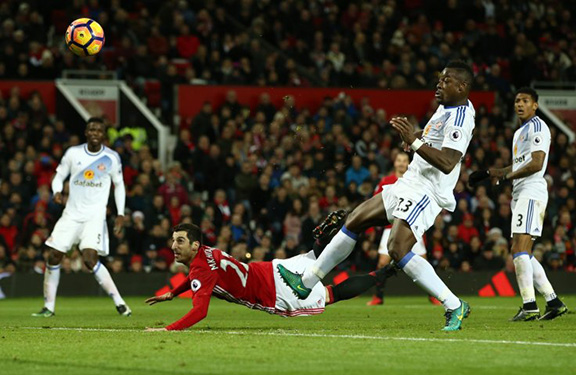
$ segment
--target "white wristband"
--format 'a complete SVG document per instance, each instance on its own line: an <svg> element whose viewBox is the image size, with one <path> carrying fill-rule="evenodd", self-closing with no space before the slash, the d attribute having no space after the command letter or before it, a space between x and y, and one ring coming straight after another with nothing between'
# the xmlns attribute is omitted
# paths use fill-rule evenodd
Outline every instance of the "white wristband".
<svg viewBox="0 0 576 375"><path fill-rule="evenodd" d="M413 142L410 146L412 150L416 152L423 144L424 146L424 142L417 138Z"/></svg>

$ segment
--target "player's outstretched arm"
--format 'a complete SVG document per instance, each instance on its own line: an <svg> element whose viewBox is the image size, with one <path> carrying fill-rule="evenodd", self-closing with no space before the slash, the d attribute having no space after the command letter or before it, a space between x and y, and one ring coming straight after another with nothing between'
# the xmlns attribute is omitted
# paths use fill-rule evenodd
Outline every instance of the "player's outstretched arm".
<svg viewBox="0 0 576 375"><path fill-rule="evenodd" d="M168 301L172 300L174 296L173 293L169 292L159 296L155 296L147 299L145 302L146 303L150 305L153 305L160 302Z"/></svg>
<svg viewBox="0 0 576 375"><path fill-rule="evenodd" d="M430 147L418 139L415 135L413 125L404 117L397 117L392 119L391 120L391 125L399 134L405 143L411 145L411 148L429 163L436 168L445 174L449 174L460 161L462 156L460 151L445 147L440 150Z"/></svg>
<svg viewBox="0 0 576 375"><path fill-rule="evenodd" d="M493 184L497 184L501 181L505 180L505 176L512 171L512 165L504 168L492 168L484 170L475 171L469 176L468 183L470 187L475 187L481 182L489 178L490 178Z"/></svg>
<svg viewBox="0 0 576 375"><path fill-rule="evenodd" d="M193 308L185 315L182 318L166 327L167 330L183 330L188 328L194 325L205 318L207 315L210 301L211 293L211 289L210 292L196 293L193 299Z"/></svg>
<svg viewBox="0 0 576 375"><path fill-rule="evenodd" d="M524 178L541 171L544 165L546 154L544 151L536 151L531 153L531 160L529 163L515 171L513 171L511 166L507 168L500 169L502 174L501 179L504 180L510 180ZM492 175L492 168L490 172Z"/></svg>

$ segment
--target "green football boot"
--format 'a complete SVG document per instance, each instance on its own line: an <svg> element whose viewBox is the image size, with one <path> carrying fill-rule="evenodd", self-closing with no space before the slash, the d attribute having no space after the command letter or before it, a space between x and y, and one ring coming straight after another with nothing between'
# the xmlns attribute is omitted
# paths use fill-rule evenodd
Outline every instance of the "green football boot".
<svg viewBox="0 0 576 375"><path fill-rule="evenodd" d="M527 321L532 321L537 320L541 317L540 316L539 310L526 310L522 307L521 307L515 316L510 319L510 321L514 322Z"/></svg>
<svg viewBox="0 0 576 375"><path fill-rule="evenodd" d="M447 310L445 314L446 321L443 331L456 331L461 329L462 321L469 316L471 310L468 303L462 300L461 300L461 306L453 310Z"/></svg>
<svg viewBox="0 0 576 375"><path fill-rule="evenodd" d="M46 318L51 317L55 315L56 314L45 307L40 311L41 312L31 314L34 317L44 317Z"/></svg>
<svg viewBox="0 0 576 375"><path fill-rule="evenodd" d="M540 320L551 320L556 318L568 312L568 309L566 305L562 303L562 305L558 307L551 307L547 305L545 312L539 319Z"/></svg>
<svg viewBox="0 0 576 375"><path fill-rule="evenodd" d="M278 263L277 269L285 284L290 287L297 298L303 300L307 298L313 289L305 287L302 281L302 275L294 273L287 269L282 265Z"/></svg>

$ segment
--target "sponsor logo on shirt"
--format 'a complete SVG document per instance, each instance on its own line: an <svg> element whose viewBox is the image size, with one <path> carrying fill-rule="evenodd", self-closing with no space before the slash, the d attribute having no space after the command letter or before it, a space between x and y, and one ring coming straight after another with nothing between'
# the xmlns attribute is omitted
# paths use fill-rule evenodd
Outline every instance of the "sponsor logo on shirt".
<svg viewBox="0 0 576 375"><path fill-rule="evenodd" d="M93 182L84 180L84 181L79 180L75 180L74 183L74 185L78 186L87 187L93 187L98 188L103 186L102 182Z"/></svg>
<svg viewBox="0 0 576 375"><path fill-rule="evenodd" d="M526 157L526 155L523 155L519 157L515 157L513 160L514 164L521 163L525 161Z"/></svg>
<svg viewBox="0 0 576 375"><path fill-rule="evenodd" d="M84 178L87 180L92 180L94 177L94 171L90 170L86 170L84 173Z"/></svg>

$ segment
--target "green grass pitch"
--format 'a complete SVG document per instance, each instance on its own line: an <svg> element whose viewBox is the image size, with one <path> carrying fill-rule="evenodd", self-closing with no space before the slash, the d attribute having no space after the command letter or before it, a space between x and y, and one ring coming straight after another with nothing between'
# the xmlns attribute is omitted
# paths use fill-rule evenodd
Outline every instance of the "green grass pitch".
<svg viewBox="0 0 576 375"><path fill-rule="evenodd" d="M34 318L29 315L42 307L42 299L19 298L0 301L0 374L82 374L128 375L133 374L375 374L573 374L576 366L576 315L569 314L549 322L509 323L508 319L515 314L520 303L520 298L488 298L468 297L473 312L460 332L440 332L444 322L442 307L430 305L425 297L388 297L384 306L366 307L367 298L359 298L330 306L324 314L314 317L282 318L213 299L207 319L186 332L143 332L145 326L161 326L172 322L187 312L191 305L191 300L180 299L151 306L145 305L143 296L126 299L134 312L130 318L118 316L109 298L61 298L57 299L57 316L50 318ZM576 296L567 296L564 300L568 307L576 310ZM538 300L542 310L545 301Z"/></svg>

